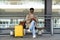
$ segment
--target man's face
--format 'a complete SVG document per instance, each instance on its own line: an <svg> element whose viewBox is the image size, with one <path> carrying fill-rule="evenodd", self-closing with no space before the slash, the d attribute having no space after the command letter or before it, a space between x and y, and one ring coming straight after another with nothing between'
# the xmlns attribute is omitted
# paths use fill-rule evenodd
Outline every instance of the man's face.
<svg viewBox="0 0 60 40"><path fill-rule="evenodd" d="M33 11L35 10L30 10L31 13L35 12Z"/></svg>

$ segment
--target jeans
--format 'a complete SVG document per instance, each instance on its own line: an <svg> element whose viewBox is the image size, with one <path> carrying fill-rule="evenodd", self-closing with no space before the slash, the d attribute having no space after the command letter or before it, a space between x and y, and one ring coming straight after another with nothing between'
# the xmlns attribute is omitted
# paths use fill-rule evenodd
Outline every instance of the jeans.
<svg viewBox="0 0 60 40"><path fill-rule="evenodd" d="M33 32L32 33L33 36L36 35L35 28L35 21L33 19L30 25L29 30Z"/></svg>

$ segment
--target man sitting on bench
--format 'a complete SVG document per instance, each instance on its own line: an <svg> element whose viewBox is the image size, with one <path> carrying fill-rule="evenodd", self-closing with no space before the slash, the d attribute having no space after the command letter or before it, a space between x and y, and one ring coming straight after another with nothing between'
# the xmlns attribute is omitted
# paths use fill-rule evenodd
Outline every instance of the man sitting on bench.
<svg viewBox="0 0 60 40"><path fill-rule="evenodd" d="M34 14L34 8L30 8L30 12L29 13L26 17L26 25L27 23L29 27L28 32L32 31L33 38L37 37L36 36L36 31L35 30L37 19Z"/></svg>

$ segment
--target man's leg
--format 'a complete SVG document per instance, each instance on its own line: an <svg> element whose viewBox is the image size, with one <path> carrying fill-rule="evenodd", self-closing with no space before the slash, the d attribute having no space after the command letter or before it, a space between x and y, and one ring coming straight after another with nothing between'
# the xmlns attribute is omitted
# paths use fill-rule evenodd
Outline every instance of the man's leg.
<svg viewBox="0 0 60 40"><path fill-rule="evenodd" d="M35 27L35 21L32 21L30 25L29 30L32 31L33 38L37 37L36 36Z"/></svg>
<svg viewBox="0 0 60 40"><path fill-rule="evenodd" d="M34 25L32 31L33 37L36 37L36 34L35 27Z"/></svg>

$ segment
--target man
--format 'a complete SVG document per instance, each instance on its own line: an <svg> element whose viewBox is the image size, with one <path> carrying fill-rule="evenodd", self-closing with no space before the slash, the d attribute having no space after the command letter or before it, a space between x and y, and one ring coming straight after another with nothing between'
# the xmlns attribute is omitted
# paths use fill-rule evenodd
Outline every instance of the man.
<svg viewBox="0 0 60 40"><path fill-rule="evenodd" d="M33 38L37 37L36 36L35 27L37 25L35 25L37 21L37 20L34 14L34 8L30 8L30 12L29 13L26 17L26 24L30 25L29 26L28 32L29 30L29 32L32 31Z"/></svg>

